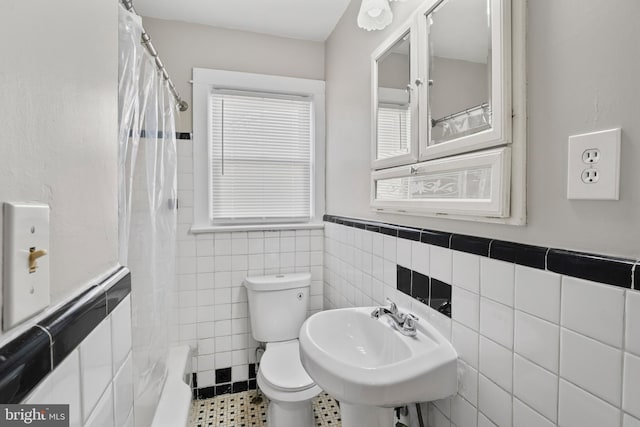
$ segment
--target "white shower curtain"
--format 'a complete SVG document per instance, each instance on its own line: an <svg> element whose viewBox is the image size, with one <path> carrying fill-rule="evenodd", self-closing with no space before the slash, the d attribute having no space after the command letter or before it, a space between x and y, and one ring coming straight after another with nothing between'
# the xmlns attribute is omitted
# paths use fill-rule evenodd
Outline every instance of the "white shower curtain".
<svg viewBox="0 0 640 427"><path fill-rule="evenodd" d="M166 358L168 353L169 303L175 282L175 258L177 165L175 131L175 102L153 59L141 44L142 25L139 17L120 7L119 36L119 220L120 262L130 268L132 273L132 309L134 388L134 406L136 425L147 426L151 424L166 375Z"/></svg>

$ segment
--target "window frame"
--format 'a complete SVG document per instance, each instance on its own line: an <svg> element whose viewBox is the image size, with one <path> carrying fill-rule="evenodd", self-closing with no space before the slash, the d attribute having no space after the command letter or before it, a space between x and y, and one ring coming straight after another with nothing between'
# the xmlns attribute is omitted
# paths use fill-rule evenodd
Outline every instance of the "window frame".
<svg viewBox="0 0 640 427"><path fill-rule="evenodd" d="M213 232L218 231L315 228L322 225L322 217L325 207L325 82L318 80L211 69L193 68L193 188L194 192L192 233ZM260 92L279 95L307 96L312 100L313 120L313 147L311 152L312 184L311 203L312 209L310 221L282 221L275 223L270 221L224 224L212 223L209 217L209 202L210 188L208 163L209 159L208 137L209 133L209 97L214 89L254 92Z"/></svg>

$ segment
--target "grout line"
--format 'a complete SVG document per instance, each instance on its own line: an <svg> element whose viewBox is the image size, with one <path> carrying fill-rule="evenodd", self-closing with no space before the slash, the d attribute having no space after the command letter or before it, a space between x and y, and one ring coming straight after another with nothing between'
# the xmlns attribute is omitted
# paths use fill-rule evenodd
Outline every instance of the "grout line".
<svg viewBox="0 0 640 427"><path fill-rule="evenodd" d="M558 355L557 353L558 361L558 371L556 383L557 383L557 398L555 403L556 407L556 416L557 418L556 423L560 422L559 421L560 415L560 389L561 367L561 362L563 342L562 335L562 308L563 294L562 290L563 286L563 281L561 278L559 286L559 305L560 311L558 321ZM545 254L545 271L546 269L546 256Z"/></svg>
<svg viewBox="0 0 640 427"><path fill-rule="evenodd" d="M547 248L545 252L545 264L544 269L545 271L549 271L548 268L548 255L551 248Z"/></svg>
<svg viewBox="0 0 640 427"><path fill-rule="evenodd" d="M496 239L491 239L489 243L488 252L488 253L487 257L491 259L491 255L492 245L495 240Z"/></svg>
<svg viewBox="0 0 640 427"><path fill-rule="evenodd" d="M50 332L47 328L40 325L41 324L36 324L35 326L39 328L46 333L49 338L50 360L50 367L52 373L55 369L54 364L54 341L52 336Z"/></svg>
<svg viewBox="0 0 640 427"><path fill-rule="evenodd" d="M631 285L629 289L633 289L636 290L635 287L635 273L636 267L640 262L640 260L633 264L631 272Z"/></svg>

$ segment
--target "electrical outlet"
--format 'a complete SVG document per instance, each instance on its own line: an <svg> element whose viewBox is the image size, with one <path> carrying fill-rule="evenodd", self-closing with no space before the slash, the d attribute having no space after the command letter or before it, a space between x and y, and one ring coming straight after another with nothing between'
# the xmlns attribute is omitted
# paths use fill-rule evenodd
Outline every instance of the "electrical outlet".
<svg viewBox="0 0 640 427"><path fill-rule="evenodd" d="M596 148L592 148L584 151L582 157L583 162L587 164L593 164L598 162L600 158L600 151Z"/></svg>
<svg viewBox="0 0 640 427"><path fill-rule="evenodd" d="M583 182L587 184L593 184L598 182L600 177L600 175L598 169L593 168L590 168L583 170L582 175L581 177Z"/></svg>
<svg viewBox="0 0 640 427"><path fill-rule="evenodd" d="M613 129L585 134L570 136L568 143L567 199L595 200L619 200L619 194L621 128Z"/></svg>

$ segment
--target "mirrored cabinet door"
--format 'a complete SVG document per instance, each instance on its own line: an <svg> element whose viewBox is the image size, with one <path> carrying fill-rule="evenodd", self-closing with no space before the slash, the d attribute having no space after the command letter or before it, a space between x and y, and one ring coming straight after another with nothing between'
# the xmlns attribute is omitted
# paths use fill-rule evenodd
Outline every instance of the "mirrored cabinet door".
<svg viewBox="0 0 640 427"><path fill-rule="evenodd" d="M418 92L415 85L417 61L412 32L408 28L389 38L389 43L382 46L373 54L372 63L373 105L372 117L373 129L372 165L375 169L398 165L417 160L418 140Z"/></svg>
<svg viewBox="0 0 640 427"><path fill-rule="evenodd" d="M509 13L509 0L443 0L432 4L430 8L418 17L418 26L423 42L420 49L420 74L427 83L421 92L421 103L427 107L422 109L420 159L425 160L511 143L510 118L505 115L511 112L510 93L510 52L508 19L502 19Z"/></svg>

